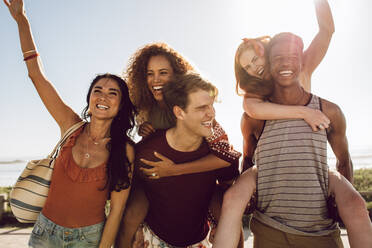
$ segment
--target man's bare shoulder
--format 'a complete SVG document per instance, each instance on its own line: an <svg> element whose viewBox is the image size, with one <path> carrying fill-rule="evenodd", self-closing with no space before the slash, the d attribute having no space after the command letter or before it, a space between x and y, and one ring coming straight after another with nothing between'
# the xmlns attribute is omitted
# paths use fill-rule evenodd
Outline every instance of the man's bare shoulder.
<svg viewBox="0 0 372 248"><path fill-rule="evenodd" d="M336 104L325 99L321 98L321 102L322 112L329 118L331 122L330 125L330 129L328 130L328 134L336 129L344 130L346 125L346 121L343 113L340 107Z"/></svg>
<svg viewBox="0 0 372 248"><path fill-rule="evenodd" d="M322 109L321 109L323 113L327 115L328 118L333 119L335 118L336 119L342 116L343 116L343 114L341 108L336 104L332 102L325 99L321 98L321 103Z"/></svg>

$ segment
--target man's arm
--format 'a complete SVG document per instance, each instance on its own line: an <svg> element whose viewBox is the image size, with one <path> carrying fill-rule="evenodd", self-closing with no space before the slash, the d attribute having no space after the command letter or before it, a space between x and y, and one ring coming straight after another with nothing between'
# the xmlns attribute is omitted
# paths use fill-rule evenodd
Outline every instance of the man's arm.
<svg viewBox="0 0 372 248"><path fill-rule="evenodd" d="M346 121L344 116L341 110L337 105L326 100L322 99L323 110L325 114L329 117L331 121L331 125L327 132L328 143L329 142L336 157L336 169L347 179L352 183L353 181L353 167L349 152L347 139L346 134Z"/></svg>
<svg viewBox="0 0 372 248"><path fill-rule="evenodd" d="M258 130L258 127L263 127L263 121L255 120L250 117L245 113L243 113L241 120L241 130L243 138L243 153L242 168L242 172L248 169L254 165L253 160L252 161L257 144L259 134L254 130Z"/></svg>

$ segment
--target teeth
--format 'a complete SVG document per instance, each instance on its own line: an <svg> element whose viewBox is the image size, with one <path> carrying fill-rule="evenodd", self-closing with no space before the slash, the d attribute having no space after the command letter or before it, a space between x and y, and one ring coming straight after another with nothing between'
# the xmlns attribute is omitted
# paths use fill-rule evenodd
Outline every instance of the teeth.
<svg viewBox="0 0 372 248"><path fill-rule="evenodd" d="M212 121L205 121L207 122L202 122L202 125L207 126L212 126Z"/></svg>
<svg viewBox="0 0 372 248"><path fill-rule="evenodd" d="M164 87L162 85L160 86L153 86L153 89L156 90L160 90Z"/></svg>
<svg viewBox="0 0 372 248"><path fill-rule="evenodd" d="M109 107L103 105L97 104L99 105L96 105L98 109L108 109Z"/></svg>
<svg viewBox="0 0 372 248"><path fill-rule="evenodd" d="M285 77L290 76L293 74L293 71L289 70L283 70L285 71L281 71L278 73L282 76L287 76Z"/></svg>
<svg viewBox="0 0 372 248"><path fill-rule="evenodd" d="M284 70L286 71L281 71L278 73L283 74L290 74L294 73L290 70Z"/></svg>

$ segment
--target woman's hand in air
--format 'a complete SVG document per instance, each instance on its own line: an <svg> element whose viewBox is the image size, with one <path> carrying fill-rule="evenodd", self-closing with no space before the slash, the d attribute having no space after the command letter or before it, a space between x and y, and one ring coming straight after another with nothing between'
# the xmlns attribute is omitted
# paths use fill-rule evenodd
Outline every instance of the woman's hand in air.
<svg viewBox="0 0 372 248"><path fill-rule="evenodd" d="M161 160L156 162L143 159L139 159L145 164L154 167L149 169L143 168L140 169L147 178L152 179L158 179L164 177L175 176L175 171L176 167L174 162L161 154L156 152L153 152L155 156Z"/></svg>
<svg viewBox="0 0 372 248"><path fill-rule="evenodd" d="M303 119L309 124L313 131L323 130L328 128L330 124L330 120L329 119L324 113L317 109L315 109L307 108L306 113L305 111L305 116Z"/></svg>
<svg viewBox="0 0 372 248"><path fill-rule="evenodd" d="M155 130L149 122L145 122L141 124L139 128L138 134L143 137L145 137L155 132Z"/></svg>
<svg viewBox="0 0 372 248"><path fill-rule="evenodd" d="M8 8L10 12L10 13L15 20L16 21L18 22L21 18L25 16L25 14L23 0L3 0L5 4Z"/></svg>

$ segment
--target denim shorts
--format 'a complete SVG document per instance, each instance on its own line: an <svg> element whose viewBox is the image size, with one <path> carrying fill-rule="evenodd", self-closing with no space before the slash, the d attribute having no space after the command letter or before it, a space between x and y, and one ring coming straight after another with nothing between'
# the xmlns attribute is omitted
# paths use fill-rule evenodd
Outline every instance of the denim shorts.
<svg viewBox="0 0 372 248"><path fill-rule="evenodd" d="M46 247L44 248L57 247L64 247L73 248L78 247L85 248L98 247L100 241L104 226L104 222L89 226L77 228L66 228L62 226L57 225L40 213L40 214L34 226L28 243L29 247L37 248Z"/></svg>

